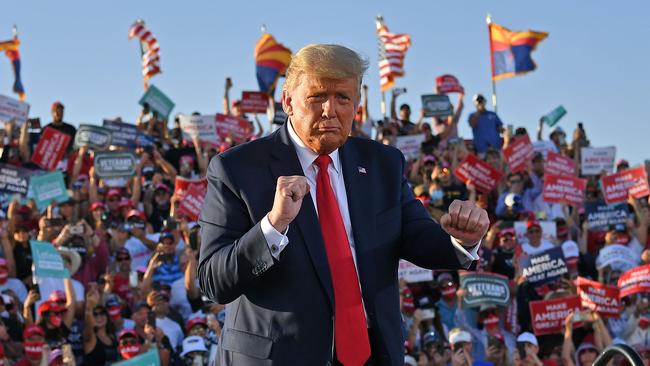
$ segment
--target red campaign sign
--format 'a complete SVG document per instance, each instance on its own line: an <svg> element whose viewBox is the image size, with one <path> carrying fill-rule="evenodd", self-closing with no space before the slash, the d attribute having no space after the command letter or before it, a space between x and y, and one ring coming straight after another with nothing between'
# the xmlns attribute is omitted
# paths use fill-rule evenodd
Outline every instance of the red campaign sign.
<svg viewBox="0 0 650 366"><path fill-rule="evenodd" d="M32 162L49 171L54 171L62 158L71 139L70 136L53 128L46 128L43 132L36 147L32 156Z"/></svg>
<svg viewBox="0 0 650 366"><path fill-rule="evenodd" d="M561 155L550 150L547 154L546 160L544 164L544 173L552 175L564 175L575 176L575 162L570 158Z"/></svg>
<svg viewBox="0 0 650 366"><path fill-rule="evenodd" d="M609 204L628 201L628 194L633 196L635 198L641 198L650 195L650 188L648 184L646 171L644 166L639 166L634 168L628 169L621 172L605 176L601 178L602 188L603 188L605 201Z"/></svg>
<svg viewBox="0 0 650 366"><path fill-rule="evenodd" d="M460 93L464 93L464 88L460 84L457 78L452 75L446 74L436 78L436 84L437 92L441 94L445 94L455 92Z"/></svg>
<svg viewBox="0 0 650 366"><path fill-rule="evenodd" d="M206 178L196 179L189 179L177 176L175 180L175 186L174 193L178 198L182 200L187 191L189 191L193 186L197 186L198 188L207 192L207 187L208 183Z"/></svg>
<svg viewBox="0 0 650 366"><path fill-rule="evenodd" d="M199 185L191 185L185 192L183 198L180 202L179 207L179 211L183 213L189 217L193 221L197 221L202 207L204 202L207 191L207 186Z"/></svg>
<svg viewBox="0 0 650 366"><path fill-rule="evenodd" d="M503 151L505 157L509 167L512 172L517 172L525 170L528 161L531 161L534 155L534 148L528 135L523 135L523 136L515 138Z"/></svg>
<svg viewBox="0 0 650 366"><path fill-rule="evenodd" d="M242 97L240 107L242 113L266 113L269 101L269 97L266 93L262 92L248 91L242 91Z"/></svg>
<svg viewBox="0 0 650 366"><path fill-rule="evenodd" d="M466 158L462 161L454 172L454 173L459 179L465 183L469 181L481 192L489 192L495 188L502 175L501 173L489 164L479 159L476 155L468 154Z"/></svg>
<svg viewBox="0 0 650 366"><path fill-rule="evenodd" d="M572 176L544 175L543 197L544 201L550 203L565 203L574 206L583 206L587 180Z"/></svg>
<svg viewBox="0 0 650 366"><path fill-rule="evenodd" d="M620 298L637 293L645 293L650 292L650 264L630 269L619 277L618 283L618 287L620 290Z"/></svg>
<svg viewBox="0 0 650 366"><path fill-rule="evenodd" d="M613 318L620 318L621 309L621 304L619 296L619 288L615 286L608 286L599 282L590 280L582 277L578 277L576 282L577 288L577 292L581 300L581 304L583 308L598 312L602 317Z"/></svg>
<svg viewBox="0 0 650 366"><path fill-rule="evenodd" d="M251 136L252 130L251 122L245 119L221 114L217 114L215 118L217 133L222 139L224 139L230 136L234 140L240 143L246 141Z"/></svg>
<svg viewBox="0 0 650 366"><path fill-rule="evenodd" d="M530 301L529 305L534 333L538 336L548 334L554 334L561 333L564 328L564 323L566 318L571 311L577 312L581 310L581 301L579 296L570 296L549 300ZM576 322L573 327L578 327L582 326L582 322Z"/></svg>

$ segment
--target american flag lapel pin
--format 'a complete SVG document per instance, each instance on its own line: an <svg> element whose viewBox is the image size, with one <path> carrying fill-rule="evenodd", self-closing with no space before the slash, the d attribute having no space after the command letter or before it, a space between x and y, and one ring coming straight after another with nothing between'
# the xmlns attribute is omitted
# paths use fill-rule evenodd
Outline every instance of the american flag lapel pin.
<svg viewBox="0 0 650 366"><path fill-rule="evenodd" d="M361 174L367 174L366 169L364 167L358 166L358 172Z"/></svg>

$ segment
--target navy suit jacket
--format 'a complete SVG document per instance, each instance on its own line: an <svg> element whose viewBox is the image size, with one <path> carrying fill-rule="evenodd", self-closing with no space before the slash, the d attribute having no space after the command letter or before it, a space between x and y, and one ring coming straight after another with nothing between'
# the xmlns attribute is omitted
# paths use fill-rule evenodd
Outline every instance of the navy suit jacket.
<svg viewBox="0 0 650 366"><path fill-rule="evenodd" d="M283 127L266 137L241 145L213 158L208 169L208 190L200 218L202 240L198 270L201 290L210 300L226 305L226 318L220 341L220 365L329 365L335 356L333 349L334 302L332 282L319 222L311 197L307 195L295 220L290 225L287 234L289 241L277 261L271 254L259 224L273 206L276 183L279 176L304 175L285 123ZM339 148L356 251L357 265L364 303L372 335L372 360L381 365L403 365L404 356L403 337L399 304L398 263L400 258L429 269L460 269L461 265L449 236L430 217L420 202L415 200L404 176L404 159L400 151L370 140L351 137Z"/></svg>

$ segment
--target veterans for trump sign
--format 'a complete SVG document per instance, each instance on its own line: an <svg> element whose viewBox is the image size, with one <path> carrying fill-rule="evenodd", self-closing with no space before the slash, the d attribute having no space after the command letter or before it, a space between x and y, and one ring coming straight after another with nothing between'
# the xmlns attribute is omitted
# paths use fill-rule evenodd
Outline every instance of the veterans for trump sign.
<svg viewBox="0 0 650 366"><path fill-rule="evenodd" d="M572 206L583 206L587 180L571 176L545 175L544 176L543 197L544 201L550 203L565 203Z"/></svg>
<svg viewBox="0 0 650 366"><path fill-rule="evenodd" d="M581 300L579 296L570 296L548 300L531 301L529 304L533 329L535 334L538 335L561 333L564 327L564 322L566 318L571 312L578 313L581 309ZM578 322L573 326L581 326L582 324Z"/></svg>
<svg viewBox="0 0 650 366"><path fill-rule="evenodd" d="M641 198L650 195L650 189L648 183L647 175L644 166L640 166L629 169L610 175L605 176L601 178L602 188L604 193L604 197L607 203L610 204L627 201L628 195L630 195L635 198Z"/></svg>
<svg viewBox="0 0 650 366"><path fill-rule="evenodd" d="M112 152L105 152L96 154L94 162L95 172L99 178L104 178L130 177L135 174L136 159L134 153L127 151L116 151Z"/></svg>
<svg viewBox="0 0 650 366"><path fill-rule="evenodd" d="M481 160L475 154L468 154L466 158L461 162L454 172L454 173L459 179L465 183L469 181L481 192L490 192L496 185L501 178L502 174L489 164Z"/></svg>
<svg viewBox="0 0 650 366"><path fill-rule="evenodd" d="M522 259L523 274L529 283L534 285L552 282L564 274L568 273L568 268L561 247L555 247L538 254L529 256Z"/></svg>
<svg viewBox="0 0 650 366"><path fill-rule="evenodd" d="M608 286L599 282L590 280L582 277L578 277L576 283L578 296L580 296L582 307L594 311L598 312L601 316L611 318L619 318L621 311L621 304L619 296L619 289L615 286Z"/></svg>
<svg viewBox="0 0 650 366"><path fill-rule="evenodd" d="M112 137L112 133L109 129L92 125L80 125L75 137L74 143L76 147L88 147L96 151L100 151L107 150L111 143Z"/></svg>
<svg viewBox="0 0 650 366"><path fill-rule="evenodd" d="M510 300L510 295L508 278L499 274L484 272L480 273L466 272L460 274L460 287L465 290L463 297L463 306L470 307L479 307L484 304L491 304L508 307Z"/></svg>

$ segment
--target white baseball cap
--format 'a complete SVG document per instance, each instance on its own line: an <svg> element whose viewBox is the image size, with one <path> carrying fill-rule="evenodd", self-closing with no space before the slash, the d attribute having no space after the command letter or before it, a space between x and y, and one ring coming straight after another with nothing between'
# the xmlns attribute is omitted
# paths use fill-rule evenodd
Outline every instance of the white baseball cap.
<svg viewBox="0 0 650 366"><path fill-rule="evenodd" d="M472 342L470 333L460 328L453 328L449 333L449 341L452 345L457 343L460 342Z"/></svg>
<svg viewBox="0 0 650 366"><path fill-rule="evenodd" d="M538 342L536 336L533 334L529 332L524 332L517 337L516 341L519 342L523 342L530 343L536 346L538 346Z"/></svg>
<svg viewBox="0 0 650 366"><path fill-rule="evenodd" d="M189 336L184 339L182 343L182 350L181 357L183 357L187 354L191 352L199 351L206 352L208 351L205 345L203 338L198 336Z"/></svg>
<svg viewBox="0 0 650 366"><path fill-rule="evenodd" d="M417 362L414 357L409 355L405 355L404 362L405 365L413 366L417 366Z"/></svg>
<svg viewBox="0 0 650 366"><path fill-rule="evenodd" d="M570 240L566 240L562 245L563 255L564 253L565 258L570 258L579 257L580 253L578 245L575 241Z"/></svg>

